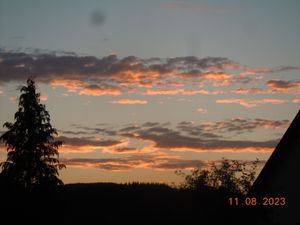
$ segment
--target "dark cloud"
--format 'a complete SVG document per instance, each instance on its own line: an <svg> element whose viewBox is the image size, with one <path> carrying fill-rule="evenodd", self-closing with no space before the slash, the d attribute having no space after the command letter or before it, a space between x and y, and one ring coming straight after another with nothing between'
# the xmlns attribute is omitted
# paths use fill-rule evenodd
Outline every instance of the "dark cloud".
<svg viewBox="0 0 300 225"><path fill-rule="evenodd" d="M137 153L141 151L141 149L130 147L124 147L120 148L116 148L112 151L115 153Z"/></svg>
<svg viewBox="0 0 300 225"><path fill-rule="evenodd" d="M200 168L206 165L205 164L203 161L199 160L192 160L174 159L170 159L163 162L162 162L153 166L152 168L155 169L173 170L183 169Z"/></svg>
<svg viewBox="0 0 300 225"><path fill-rule="evenodd" d="M164 170L189 169L196 168L200 168L206 165L206 163L200 160L188 160L171 157L158 155L141 155L137 155L119 158L81 158L63 159L60 160L68 166L72 166L91 167L106 170L116 171L129 170L137 168L151 169Z"/></svg>
<svg viewBox="0 0 300 225"><path fill-rule="evenodd" d="M193 71L190 77L194 77L205 80L207 77L201 75L203 71L210 71L221 72L230 64L236 64L229 59L217 57L211 57L200 59L193 57L179 57L163 59L158 58L154 59L141 59L134 56L130 56L120 59L115 55L111 55L101 58L97 58L93 56L80 56L72 54L64 54L53 52L39 52L39 50L35 50L31 53L7 51L2 49L0 52L0 82L18 81L27 79L29 74L36 77L40 81L56 86L60 85L80 94L96 95L107 94L117 95L127 91L134 90L138 87L142 88L147 87L160 87L166 85L178 84L180 79L187 79L189 71Z"/></svg>
<svg viewBox="0 0 300 225"><path fill-rule="evenodd" d="M146 130L152 133L157 133L159 134L172 132L172 130L168 128L157 126L149 128Z"/></svg>
<svg viewBox="0 0 300 225"><path fill-rule="evenodd" d="M239 88L231 91L230 91L231 93L238 94L263 94L267 92L260 88Z"/></svg>
<svg viewBox="0 0 300 225"><path fill-rule="evenodd" d="M71 137L61 136L57 138L59 140L64 142L62 143L66 145L77 146L89 146L89 145L97 147L103 147L114 146L118 144L120 144L123 142L116 140L96 140L90 139L94 137L81 137L79 138L75 137Z"/></svg>
<svg viewBox="0 0 300 225"><path fill-rule="evenodd" d="M213 163L217 165L221 162L219 160L213 161L191 160L173 157L161 155L151 155L140 154L136 155L119 158L76 158L68 159L64 158L60 160L68 166L74 166L88 168L95 168L112 171L123 171L135 169L139 168L159 170L176 170L200 168L205 168ZM238 160L241 162L251 165L252 162L248 161ZM261 167L266 163L263 160L258 162Z"/></svg>
<svg viewBox="0 0 300 225"><path fill-rule="evenodd" d="M170 149L194 149L195 151L199 150L200 151L207 150L211 151L216 150L242 150L248 148L274 148L278 142L278 140L264 141L248 141L234 140L216 139L210 138L210 139L203 137L201 139L201 134L199 134L199 137L194 137L183 135L176 131L170 131L158 134L154 132L147 130L142 130L144 131L134 132L139 135L135 135L135 137L142 140L151 141L155 142L155 147L159 148Z"/></svg>
<svg viewBox="0 0 300 225"><path fill-rule="evenodd" d="M124 127L114 130L111 128L100 129L102 128L93 128L77 125L76 128L82 128L82 132L88 132L85 134L95 135L100 133L109 139L110 134L113 134L115 138L120 140L125 138L134 142L141 141L143 147L138 147L130 141L124 146L117 146L108 150L110 153L136 153L157 151L158 149L163 150L176 150L183 149L197 151L229 151L248 151L251 149L252 151L265 150L274 148L278 142L278 139L275 139L266 141L244 140L240 140L237 135L253 132L257 129L267 129L274 130L285 129L289 124L289 120L273 120L257 118L256 119L242 118L236 118L217 122L197 123L185 121L179 123L174 127L170 124L165 124L154 122L148 122L141 125L135 125L129 124ZM117 145L123 142L114 140L106 143L113 145ZM84 144L88 143L91 139L84 138L83 143ZM81 130L79 130L75 132L81 132ZM149 140L151 144L149 147Z"/></svg>
<svg viewBox="0 0 300 225"><path fill-rule="evenodd" d="M185 66L187 65L191 67L193 66L196 68L202 69L205 68L213 68L224 69L226 64L235 64L235 63L227 58L221 57L208 57L200 59L194 56L187 56L185 57L178 57L168 58L166 62L164 67L169 68L174 68L174 66Z"/></svg>
<svg viewBox="0 0 300 225"><path fill-rule="evenodd" d="M90 134L90 132L82 131L77 131L63 130L58 130L59 133L62 133L68 135L85 135Z"/></svg>
<svg viewBox="0 0 300 225"><path fill-rule="evenodd" d="M177 129L190 135L195 136L199 135L203 137L212 138L222 138L225 133L234 133L239 134L253 132L257 129L281 129L286 128L289 124L289 120L273 120L258 118L253 119L245 118L237 118L233 119L225 120L217 122L212 122L197 124L190 122L182 122L177 124Z"/></svg>
<svg viewBox="0 0 300 225"><path fill-rule="evenodd" d="M142 125L144 127L151 127L159 125L159 123L157 122L147 122Z"/></svg>
<svg viewBox="0 0 300 225"><path fill-rule="evenodd" d="M239 134L247 132L252 132L257 129L263 128L264 129L274 129L287 128L289 124L289 120L273 120L258 118L253 119L245 118L236 118L234 119L226 120L218 122L202 124L205 128L205 130L212 131L217 131L222 133L229 132L239 133Z"/></svg>
<svg viewBox="0 0 300 225"><path fill-rule="evenodd" d="M171 150L174 149L190 149L196 151L232 150L237 150L242 151L250 148L259 149L274 148L278 142L278 140L262 141L254 141L232 140L230 138L226 138L219 134L226 130L229 132L237 132L238 127L234 124L231 128L229 125L221 125L217 124L213 126L211 125L207 126L203 125L203 127L199 126L187 125L187 121L177 126L177 129L173 129L162 127L155 126L157 127L144 128L138 129L133 132L130 132L119 134L125 137L136 139L143 141L150 141L154 143L154 147L161 149ZM250 127L250 126L246 129L255 129L255 127ZM257 121L257 128L259 125L259 121ZM216 130L218 126L220 130Z"/></svg>
<svg viewBox="0 0 300 225"><path fill-rule="evenodd" d="M131 125L129 126L128 126L119 130L121 132L126 132L138 130L141 128L138 126Z"/></svg>
<svg viewBox="0 0 300 225"><path fill-rule="evenodd" d="M175 89L179 85L191 85L194 90L200 90L196 84L207 81L214 86L229 85L235 83L248 83L256 80L253 74L251 76L239 75L245 72L249 72L258 74L300 69L297 67L287 66L275 69L269 68L255 69L247 68L227 58L221 57L213 57L199 58L192 56L168 58L158 58L142 59L135 56L130 56L119 59L115 54L100 58L92 56L80 56L73 53L54 51L44 51L37 49L25 52L9 51L0 48L0 82L19 81L25 80L29 75L35 76L38 81L57 86L62 86L73 92L83 95L92 95L96 96L105 95L119 95L125 92L145 93L145 88L153 93L166 87ZM190 94L193 92L182 89L181 91L172 90L168 93ZM192 93L196 94L202 94L207 92L203 91Z"/></svg>
<svg viewBox="0 0 300 225"><path fill-rule="evenodd" d="M206 130L207 128L208 127L202 124L196 125L191 122L186 122L184 121L178 124L177 125L177 129L180 131L192 136L200 136L203 138L221 138L222 136L213 132L218 132L215 130L210 130L210 132L207 132Z"/></svg>
<svg viewBox="0 0 300 225"><path fill-rule="evenodd" d="M109 124L102 123L100 124L96 124L96 125L104 128L81 126L83 125L75 124L71 124L70 126L75 128L75 129L79 131L71 131L60 130L60 132L67 134L72 134L72 132L74 132L75 136L77 134L90 135L94 135L99 134L97 135L103 134L101 135L116 136L118 133L113 128L109 127L106 126Z"/></svg>
<svg viewBox="0 0 300 225"><path fill-rule="evenodd" d="M288 89L297 88L299 89L300 85L300 81L294 81L276 80L271 80L267 81L267 86L269 86L272 90L274 92L287 92L290 90Z"/></svg>
<svg viewBox="0 0 300 225"><path fill-rule="evenodd" d="M280 72L294 70L300 70L300 67L294 66L282 66L275 69L276 72Z"/></svg>

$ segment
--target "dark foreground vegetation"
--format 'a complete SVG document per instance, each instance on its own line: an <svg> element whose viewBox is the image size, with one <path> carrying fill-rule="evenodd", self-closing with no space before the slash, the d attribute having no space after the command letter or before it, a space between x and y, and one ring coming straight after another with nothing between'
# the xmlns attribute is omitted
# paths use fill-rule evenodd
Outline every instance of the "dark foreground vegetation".
<svg viewBox="0 0 300 225"><path fill-rule="evenodd" d="M248 206L230 206L228 203L228 197L233 195L224 190L218 190L207 188L200 191L185 189L172 188L166 185L158 184L142 184L138 183L126 184L102 183L95 183L93 184L76 184L66 185L59 189L45 192L36 190L28 192L17 192L1 190L1 201L0 208L2 224L80 224L84 225L93 224L101 224L105 225L114 224L130 224L135 225L150 224L154 225L163 224L178 224L182 225L195 224L267 224L263 217L264 213L264 209Z"/></svg>

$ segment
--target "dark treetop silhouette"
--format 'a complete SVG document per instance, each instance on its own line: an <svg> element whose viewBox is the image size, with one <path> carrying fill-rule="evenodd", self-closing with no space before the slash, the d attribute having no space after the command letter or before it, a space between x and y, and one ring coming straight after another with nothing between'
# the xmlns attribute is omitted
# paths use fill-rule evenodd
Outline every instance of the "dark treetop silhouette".
<svg viewBox="0 0 300 225"><path fill-rule="evenodd" d="M19 103L18 110L15 114L15 122L13 123L6 122L3 126L9 129L0 138L5 144L7 148L7 157L6 161L0 164L2 170L0 175L2 179L4 179L6 184L10 184L14 187L25 189L32 189L44 187L51 187L64 184L58 177L58 171L66 166L58 161L58 149L62 142L54 140L54 135L57 134L56 129L53 128L50 123L50 116L44 105L40 103L40 93L36 93L36 89L34 80L30 78L27 81L27 86L23 86L20 90L21 94L19 98Z"/></svg>
<svg viewBox="0 0 300 225"><path fill-rule="evenodd" d="M229 194L243 195L247 194L251 187L255 179L256 175L257 166L259 162L258 158L256 161L248 162L240 162L236 160L229 160L223 157L220 167L213 163L209 169L205 169L197 168L193 170L191 174L186 174L181 171L176 171L175 174L181 175L185 177L185 180L181 188L196 190L200 191L203 189L211 189L227 191Z"/></svg>

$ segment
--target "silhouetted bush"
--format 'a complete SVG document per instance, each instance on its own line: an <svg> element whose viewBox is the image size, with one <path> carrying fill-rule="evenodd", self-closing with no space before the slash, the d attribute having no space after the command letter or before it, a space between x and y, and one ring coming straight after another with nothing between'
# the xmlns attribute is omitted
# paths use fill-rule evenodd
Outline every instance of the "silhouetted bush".
<svg viewBox="0 0 300 225"><path fill-rule="evenodd" d="M198 168L192 171L191 174L186 174L181 171L176 171L177 174L185 177L185 180L181 187L195 190L209 189L207 188L219 189L223 189L231 193L238 194L246 194L250 189L255 179L258 160L250 162L242 162L235 160L230 160L223 158L220 165L213 164L209 169L202 169Z"/></svg>

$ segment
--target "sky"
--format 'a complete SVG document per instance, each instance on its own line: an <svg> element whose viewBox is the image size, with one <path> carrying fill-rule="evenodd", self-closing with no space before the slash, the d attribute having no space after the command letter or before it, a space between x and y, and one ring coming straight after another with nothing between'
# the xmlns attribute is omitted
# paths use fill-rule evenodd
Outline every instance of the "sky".
<svg viewBox="0 0 300 225"><path fill-rule="evenodd" d="M86 182L178 182L183 179L175 174L176 170L188 171L197 168L204 168L224 158L248 161L258 158L264 162L270 155L299 109L300 97L300 60L300 13L300 4L299 0L207 1L147 1L65 0L42 1L0 0L0 124L13 120L17 108L20 85L24 85L27 78L33 76L41 93L41 103L45 105L51 116L51 123L58 131L57 139L65 142L59 150L61 159L68 167L59 174L65 183ZM0 146L0 161L6 160L6 151L3 142ZM0 133L6 132L1 126Z"/></svg>

